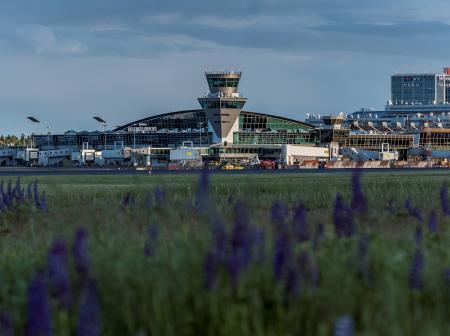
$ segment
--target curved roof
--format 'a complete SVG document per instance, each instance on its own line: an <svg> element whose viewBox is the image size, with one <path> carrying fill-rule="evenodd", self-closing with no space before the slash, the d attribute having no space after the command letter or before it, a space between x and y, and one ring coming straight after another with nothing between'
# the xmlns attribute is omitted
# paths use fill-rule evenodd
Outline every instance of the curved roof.
<svg viewBox="0 0 450 336"><path fill-rule="evenodd" d="M123 130L133 125L150 120L157 119L163 117L179 114L187 113L191 113L202 112L202 109L195 109L193 110L183 110L177 111L151 116L137 120L132 122L116 128L114 131L118 131ZM312 125L304 122L289 118L275 115L256 112L246 111L243 110L242 113L250 114L255 115L274 118L280 119L289 122L297 123L308 128L314 129L315 127Z"/></svg>

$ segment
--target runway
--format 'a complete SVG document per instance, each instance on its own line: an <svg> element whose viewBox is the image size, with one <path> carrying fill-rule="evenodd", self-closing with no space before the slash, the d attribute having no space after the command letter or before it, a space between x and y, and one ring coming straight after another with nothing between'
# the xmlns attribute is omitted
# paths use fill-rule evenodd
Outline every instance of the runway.
<svg viewBox="0 0 450 336"><path fill-rule="evenodd" d="M196 174L200 171L190 170L181 171L167 170L153 170L150 172L143 170L137 170L132 167L111 167L107 168L101 167L78 167L74 168L52 167L0 167L0 176L78 176L125 175L139 175L143 176L147 175L192 174ZM212 174L237 174L241 175L250 174L319 174L331 174L351 173L355 169L283 169L275 170L253 169L246 169L244 170L210 170ZM422 173L437 172L450 175L450 168L402 168L380 169L368 169L360 170L364 173L392 174L399 173L413 173L424 172Z"/></svg>

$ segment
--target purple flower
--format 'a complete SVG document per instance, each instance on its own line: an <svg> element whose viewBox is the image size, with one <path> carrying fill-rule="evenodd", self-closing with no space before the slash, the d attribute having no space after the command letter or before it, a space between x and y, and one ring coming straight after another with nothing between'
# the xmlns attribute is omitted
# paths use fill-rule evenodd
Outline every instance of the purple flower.
<svg viewBox="0 0 450 336"><path fill-rule="evenodd" d="M11 179L8 180L7 189L7 195L10 197L8 198L12 198L12 183Z"/></svg>
<svg viewBox="0 0 450 336"><path fill-rule="evenodd" d="M150 257L154 256L156 251L157 240L159 233L158 227L154 224L152 224L148 226L147 233L147 238L145 242L144 248L144 252L145 256Z"/></svg>
<svg viewBox="0 0 450 336"><path fill-rule="evenodd" d="M99 292L96 284L92 279L87 285L83 293L82 298L80 305L76 330L76 336L97 336L101 334L101 307L100 305Z"/></svg>
<svg viewBox="0 0 450 336"><path fill-rule="evenodd" d="M219 263L218 260L215 249L213 250L208 252L205 258L203 265L203 271L204 285L205 289L209 290L213 288L216 282Z"/></svg>
<svg viewBox="0 0 450 336"><path fill-rule="evenodd" d="M275 226L275 229L279 231L284 229L285 225L286 218L288 214L288 210L286 206L281 202L275 202L272 204L271 213L271 219Z"/></svg>
<svg viewBox="0 0 450 336"><path fill-rule="evenodd" d="M42 193L42 194L39 204L39 208L45 213L49 212L48 211L46 199L46 194L44 190Z"/></svg>
<svg viewBox="0 0 450 336"><path fill-rule="evenodd" d="M88 250L88 233L86 229L79 227L75 232L74 240L72 248L72 252L74 259L75 268L81 279L84 281L88 279L90 271L90 258Z"/></svg>
<svg viewBox="0 0 450 336"><path fill-rule="evenodd" d="M228 235L224 225L220 218L216 216L212 221L211 230L213 241L214 247L213 245L215 255L216 255L219 261L224 262L226 261L227 253Z"/></svg>
<svg viewBox="0 0 450 336"><path fill-rule="evenodd" d="M354 333L354 325L353 318L349 315L344 315L340 317L335 321L334 336L352 336Z"/></svg>
<svg viewBox="0 0 450 336"><path fill-rule="evenodd" d="M165 197L165 192L158 186L157 186L154 191L155 197L155 201L158 205L162 205L163 201L164 202L166 195Z"/></svg>
<svg viewBox="0 0 450 336"><path fill-rule="evenodd" d="M422 224L420 223L416 226L414 234L414 240L417 245L421 245L421 244L423 240L423 231Z"/></svg>
<svg viewBox="0 0 450 336"><path fill-rule="evenodd" d="M409 215L412 217L416 218L418 221L423 222L423 217L421 212L419 208L415 207L413 207L410 199L408 198L405 202L405 207L407 210Z"/></svg>
<svg viewBox="0 0 450 336"><path fill-rule="evenodd" d="M338 237L339 238L352 236L355 232L354 226L353 222L352 211L349 207L345 205L341 195L337 192L333 211L333 215L335 230Z"/></svg>
<svg viewBox="0 0 450 336"><path fill-rule="evenodd" d="M231 245L231 249L228 260L228 270L232 280L233 285L236 286L238 282L241 273L249 264L251 257L252 242L247 209L243 202L237 202L235 206L235 218L233 227L231 233L230 241Z"/></svg>
<svg viewBox="0 0 450 336"><path fill-rule="evenodd" d="M38 182L39 181L35 180L33 186L33 195L34 203L36 208L40 208L40 200L38 188Z"/></svg>
<svg viewBox="0 0 450 336"><path fill-rule="evenodd" d="M210 192L209 169L205 166L202 170L200 175L198 187L195 200L195 208L201 212L206 212L208 209L209 211Z"/></svg>
<svg viewBox="0 0 450 336"><path fill-rule="evenodd" d="M21 180L19 176L16 181L15 187L13 191L15 196L15 198L18 204L22 204L25 200L23 192L21 185Z"/></svg>
<svg viewBox="0 0 450 336"><path fill-rule="evenodd" d="M276 281L279 281L284 275L291 260L292 256L292 251L290 239L288 232L280 232L277 236L275 242L273 256L273 269Z"/></svg>
<svg viewBox="0 0 450 336"><path fill-rule="evenodd" d="M61 308L66 309L71 305L70 283L70 279L67 250L65 242L61 239L56 239L53 243L49 251L48 258L48 269L49 283L51 291L56 297L58 300Z"/></svg>
<svg viewBox="0 0 450 336"><path fill-rule="evenodd" d="M359 171L354 171L352 175L351 181L352 191L352 201L351 205L353 210L356 212L363 213L367 213L368 209L368 203L361 186L361 172Z"/></svg>
<svg viewBox="0 0 450 336"><path fill-rule="evenodd" d="M307 222L307 212L305 207L303 204L299 204L295 210L293 220L293 228L294 234L298 242L303 242L309 240L310 237L309 226Z"/></svg>
<svg viewBox="0 0 450 336"><path fill-rule="evenodd" d="M12 321L10 315L4 312L0 312L0 335L5 336L13 336L14 334L14 330Z"/></svg>
<svg viewBox="0 0 450 336"><path fill-rule="evenodd" d="M424 261L424 257L422 251L419 249L417 249L414 254L411 261L409 272L409 285L412 290L421 290L423 286L423 279Z"/></svg>
<svg viewBox="0 0 450 336"><path fill-rule="evenodd" d="M262 228L252 229L253 238L253 242L255 250L255 256L257 261L261 261L265 259L266 255L266 243L265 232Z"/></svg>
<svg viewBox="0 0 450 336"><path fill-rule="evenodd" d="M46 283L45 278L42 272L38 272L35 276L30 284L29 284L27 292L27 317L25 329L25 336L48 336L52 335L52 324Z"/></svg>
<svg viewBox="0 0 450 336"><path fill-rule="evenodd" d="M33 199L33 184L34 186L33 182L30 182L27 187L27 199L28 201L32 201Z"/></svg>
<svg viewBox="0 0 450 336"><path fill-rule="evenodd" d="M441 205L443 212L446 216L450 215L450 209L448 193L448 188L447 184L443 184L442 188L441 186L440 195Z"/></svg>
<svg viewBox="0 0 450 336"><path fill-rule="evenodd" d="M437 234L438 232L438 223L437 214L435 210L434 209L430 211L428 223L428 228L430 233L433 234Z"/></svg>

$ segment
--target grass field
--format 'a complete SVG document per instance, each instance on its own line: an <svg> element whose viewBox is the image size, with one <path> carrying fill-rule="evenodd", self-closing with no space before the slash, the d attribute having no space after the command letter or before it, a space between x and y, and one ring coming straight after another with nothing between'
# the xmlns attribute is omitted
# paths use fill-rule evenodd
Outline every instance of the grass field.
<svg viewBox="0 0 450 336"><path fill-rule="evenodd" d="M35 179L22 178L19 189L14 178L8 192L8 179L4 180L0 218L0 334L56 335L330 335L334 332L338 335L440 335L448 333L450 308L450 223L444 183L450 183L450 173L425 171L417 173L368 174L361 177L363 196L355 176L352 191L350 174L303 174L219 175L205 176L201 184L197 175L38 177L38 186L26 186ZM335 202L337 193L342 194L342 202Z"/></svg>

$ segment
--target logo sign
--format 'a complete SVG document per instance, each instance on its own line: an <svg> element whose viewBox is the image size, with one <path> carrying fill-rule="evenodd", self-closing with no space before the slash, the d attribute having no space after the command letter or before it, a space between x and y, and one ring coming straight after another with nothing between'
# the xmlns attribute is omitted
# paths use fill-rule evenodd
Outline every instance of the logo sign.
<svg viewBox="0 0 450 336"><path fill-rule="evenodd" d="M142 132L140 133L155 132L157 131L157 127L139 126L131 126L127 128L128 132L133 133Z"/></svg>

